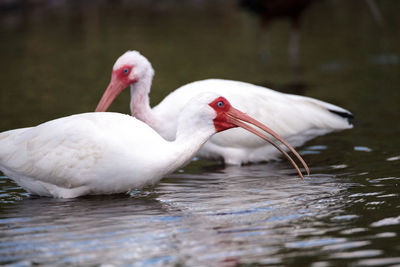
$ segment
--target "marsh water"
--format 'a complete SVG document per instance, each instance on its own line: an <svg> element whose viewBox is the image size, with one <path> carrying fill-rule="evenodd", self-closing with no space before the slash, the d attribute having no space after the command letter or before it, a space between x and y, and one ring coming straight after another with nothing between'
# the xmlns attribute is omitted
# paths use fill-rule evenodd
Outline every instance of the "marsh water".
<svg viewBox="0 0 400 267"><path fill-rule="evenodd" d="M255 266L262 265L285 266L384 266L400 264L400 107L400 38L399 1L359 1L331 0L310 2L301 15L298 58L288 51L291 28L290 19L279 17L267 23L260 23L259 15L249 12L234 1L4 1L0 6L0 130L32 126L48 120L72 114L93 111L109 81L111 68L116 58L127 50L139 50L151 61L156 72L151 94L151 104L155 105L174 89L188 82L208 78L221 78L245 81L266 86L283 92L300 94L330 102L349 109L355 115L353 129L326 135L310 141L299 149L311 168L311 174L302 182L285 160L239 167L224 166L217 162L194 160L187 166L166 177L157 186L121 195L83 197L75 199L56 199L31 196L5 176L0 176L0 264L19 266L103 265L110 266ZM111 107L112 111L128 113L129 93L127 89Z"/></svg>

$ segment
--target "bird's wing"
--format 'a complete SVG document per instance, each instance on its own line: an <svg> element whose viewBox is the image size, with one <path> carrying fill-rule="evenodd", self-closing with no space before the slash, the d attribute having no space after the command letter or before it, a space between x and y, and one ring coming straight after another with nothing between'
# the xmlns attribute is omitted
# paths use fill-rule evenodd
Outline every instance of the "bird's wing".
<svg viewBox="0 0 400 267"><path fill-rule="evenodd" d="M311 98L300 96L281 93L267 88L247 83L235 81L216 79L208 79L187 84L179 88L170 94L158 105L153 109L157 117L170 122L164 126L164 131L172 138L176 135L177 118L187 102L201 92L214 92L226 97L234 107L244 112L263 123L285 138L297 135L306 135L310 138L313 136L326 133L335 130L347 129L352 127L344 116L339 116L347 114L351 117L351 113L346 110L331 104ZM231 146L258 146L264 142L255 136L240 129L233 129L214 135L210 141L220 145Z"/></svg>
<svg viewBox="0 0 400 267"><path fill-rule="evenodd" d="M130 137L126 132L134 130L137 124L144 124L129 116L112 113L86 113L62 118L44 123L35 127L8 131L0 134L0 167L19 176L27 177L66 188L78 187L84 185L88 180L93 179L93 170L100 168L106 157L111 152L120 150L125 151L127 145L123 143ZM153 134L149 127L143 127L148 130L144 134Z"/></svg>

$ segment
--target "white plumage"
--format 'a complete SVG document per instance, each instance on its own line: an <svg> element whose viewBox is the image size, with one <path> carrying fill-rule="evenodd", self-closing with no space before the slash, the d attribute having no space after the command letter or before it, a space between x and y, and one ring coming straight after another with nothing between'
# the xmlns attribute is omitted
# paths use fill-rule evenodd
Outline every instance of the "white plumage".
<svg viewBox="0 0 400 267"><path fill-rule="evenodd" d="M337 130L342 130L352 128L347 118L352 116L350 112L337 106L321 101L312 98L282 93L266 88L243 82L217 79L210 79L189 83L177 89L168 95L165 99L152 109L149 105L149 93L154 72L150 62L137 51L128 51L117 60L113 68L112 79L98 106L96 111L105 111L118 94L127 86L131 85L131 101L130 106L132 115L148 124L167 140L174 140L176 135L177 119L187 101L197 94L204 92L214 92L227 98L233 105L247 114L273 129L293 146L298 146L315 137ZM266 161L278 157L278 151L269 144L264 142L255 136L241 129L234 129L214 136L200 149L197 156L210 159L223 159L225 163L239 165L245 163ZM129 71L125 76L122 71Z"/></svg>
<svg viewBox="0 0 400 267"><path fill-rule="evenodd" d="M234 81L213 79L195 82L183 86L171 93L158 105L152 109L154 116L163 121L170 121L169 125L159 124L161 128L154 127L163 136L169 140L174 140L176 132L176 117L182 110L184 104L194 95L206 91L216 92L229 99L232 104L240 110L271 128L286 140L293 146L298 146L315 137L336 130L351 128L350 124L345 119L330 112L329 109L337 110L341 112L348 112L340 108L311 98L293 95L284 94L265 88L246 83ZM266 161L277 157L280 153L274 147L248 132L238 128L214 136L208 140L198 152L199 157L217 159L222 157L226 163L231 164Z"/></svg>
<svg viewBox="0 0 400 267"><path fill-rule="evenodd" d="M67 117L47 122L36 127L19 129L6 132L0 134L0 168L6 175L14 180L25 189L33 194L67 198L87 194L94 194L126 192L133 188L138 188L154 182L159 178L155 169L163 158L162 153L168 151L166 147L167 143L154 131L141 122L129 116L115 113L87 113ZM154 171L154 175L148 176L148 170ZM157 158L152 155L155 151L159 152Z"/></svg>
<svg viewBox="0 0 400 267"><path fill-rule="evenodd" d="M130 116L116 113L87 113L69 116L44 123L35 127L18 129L0 133L0 170L29 192L36 195L70 198L88 194L106 194L128 192L129 190L158 182L163 176L186 164L195 154L209 137L218 131L222 131L240 125L240 119L252 123L250 118L231 107L227 100L212 93L203 93L190 100L179 116L175 141L167 141L146 124Z"/></svg>

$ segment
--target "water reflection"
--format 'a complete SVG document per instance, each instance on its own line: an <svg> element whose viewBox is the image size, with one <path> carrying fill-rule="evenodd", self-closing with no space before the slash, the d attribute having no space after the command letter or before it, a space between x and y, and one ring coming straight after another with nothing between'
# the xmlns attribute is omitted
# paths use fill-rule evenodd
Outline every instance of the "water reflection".
<svg viewBox="0 0 400 267"><path fill-rule="evenodd" d="M107 263L120 264L132 262L149 263L165 263L208 264L227 261L238 263L280 263L284 260L281 253L286 250L306 249L315 246L325 246L339 242L344 243L347 239L327 238L325 234L333 229L320 227L320 220L341 212L343 205L340 201L346 191L345 186L338 188L334 177L311 177L302 182L294 175L279 173L279 166L267 165L255 165L242 168L226 168L202 174L174 174L167 178L157 187L146 192L134 193L131 197L124 195L87 197L71 200L26 197L2 209L0 224L1 238L0 254L3 262L30 261L37 264L65 263L72 264L90 264ZM310 234L315 237L311 240L299 241Z"/></svg>
<svg viewBox="0 0 400 267"><path fill-rule="evenodd" d="M120 252L132 246L133 251L140 244L143 248L143 244L155 242L155 248L159 239L158 228L162 229L165 225L174 221L174 216L168 214L166 205L149 197L143 199L116 195L118 196L108 196L84 198L73 200L61 200L46 198L28 198L18 202L3 211L0 225L2 233L0 251L2 262L17 262L21 260L28 260L32 264L51 263L66 264L93 263L106 262L118 256ZM149 232L145 229L150 225L154 232Z"/></svg>
<svg viewBox="0 0 400 267"><path fill-rule="evenodd" d="M260 17L260 23L262 30L260 39L261 47L261 58L267 63L269 55L273 51L268 51L269 43L268 32L272 21L287 18L290 20L290 26L288 46L288 57L293 73L293 80L290 84L290 88L297 88L296 93L301 93L301 89L304 89L304 83L301 79L301 75L300 70L301 68L299 52L301 32L301 18L303 14L315 0L295 0L277 1L271 0L267 1L259 0L239 0L240 6L256 14Z"/></svg>
<svg viewBox="0 0 400 267"><path fill-rule="evenodd" d="M2 263L13 262L27 262L37 264L92 264L107 263L119 265L133 263L141 264L171 265L176 264L203 265L251 263L268 264L294 264L300 255L305 259L316 257L321 261L334 262L346 259L358 264L364 263L363 259L382 256L384 251L396 238L400 223L397 216L383 219L375 219L380 206L393 202L398 196L390 183L396 183L400 178L372 179L368 181L378 187L367 187L354 181L347 176L320 174L313 170L314 174L301 181L290 168L284 168L280 162L240 167L223 167L219 165L202 166L195 162L194 166L167 177L156 187L124 195L86 197L70 200L30 197L21 192L20 199L3 206L0 219L0 256ZM2 194L15 192L15 188L10 185Z"/></svg>

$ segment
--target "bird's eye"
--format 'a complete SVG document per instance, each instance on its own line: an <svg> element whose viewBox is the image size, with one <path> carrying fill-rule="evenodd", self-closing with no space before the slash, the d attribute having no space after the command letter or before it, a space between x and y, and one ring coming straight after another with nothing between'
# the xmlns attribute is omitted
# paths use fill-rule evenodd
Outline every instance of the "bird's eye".
<svg viewBox="0 0 400 267"><path fill-rule="evenodd" d="M129 72L129 68L124 68L123 71L124 74L127 74Z"/></svg>
<svg viewBox="0 0 400 267"><path fill-rule="evenodd" d="M223 107L224 104L223 101L219 101L217 104L217 105L219 108Z"/></svg>

